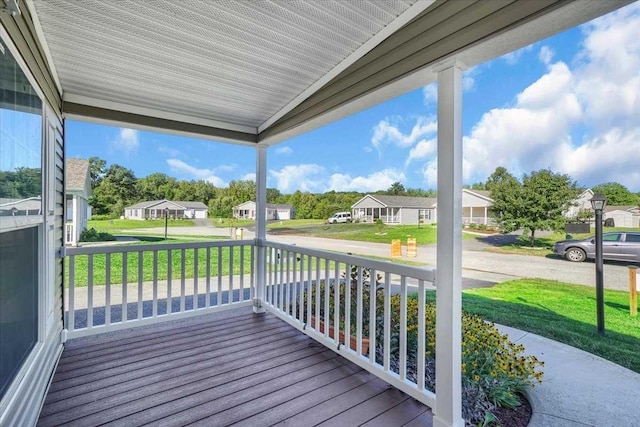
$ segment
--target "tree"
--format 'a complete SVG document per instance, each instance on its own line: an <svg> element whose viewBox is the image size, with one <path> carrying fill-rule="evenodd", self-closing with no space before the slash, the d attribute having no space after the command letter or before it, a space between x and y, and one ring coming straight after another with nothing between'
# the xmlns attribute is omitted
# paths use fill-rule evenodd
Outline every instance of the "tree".
<svg viewBox="0 0 640 427"><path fill-rule="evenodd" d="M90 203L98 214L106 214L114 216L118 216L122 215L126 206L138 200L137 192L136 179L133 171L116 164L114 164L107 169L102 180L94 190Z"/></svg>
<svg viewBox="0 0 640 427"><path fill-rule="evenodd" d="M567 174L557 174L547 169L533 172L529 175L524 175L521 183L504 168L499 166L487 181L487 187L491 193L491 198L495 201L492 210L492 214L503 232L510 232L522 228L530 231L530 246L535 246L535 231L540 230L548 230L561 231L566 223L566 219L563 214L571 205L578 192L575 182Z"/></svg>
<svg viewBox="0 0 640 427"><path fill-rule="evenodd" d="M144 178L138 179L136 184L139 199L142 201L161 200L166 199L170 200L174 199L174 190L176 186L176 178L170 177L163 173L153 173Z"/></svg>
<svg viewBox="0 0 640 427"><path fill-rule="evenodd" d="M640 204L640 198L631 192L623 185L616 182L609 182L593 186L592 191L596 194L604 194L607 198L607 204L616 206L633 205Z"/></svg>
<svg viewBox="0 0 640 427"><path fill-rule="evenodd" d="M98 157L95 156L88 159L89 165L89 169L91 184L92 189L97 187L97 186L102 180L106 170L106 161Z"/></svg>
<svg viewBox="0 0 640 427"><path fill-rule="evenodd" d="M402 195L406 192L404 185L399 182L395 182L387 189L386 193L392 195Z"/></svg>

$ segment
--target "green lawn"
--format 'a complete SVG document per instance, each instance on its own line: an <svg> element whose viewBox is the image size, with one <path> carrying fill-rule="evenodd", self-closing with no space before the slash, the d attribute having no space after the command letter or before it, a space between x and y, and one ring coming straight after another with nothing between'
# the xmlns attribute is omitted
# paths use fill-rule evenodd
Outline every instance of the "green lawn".
<svg viewBox="0 0 640 427"><path fill-rule="evenodd" d="M86 286L88 281L88 255L77 255L75 259L75 286ZM92 282L96 285L104 285L106 281L106 254L93 255L94 277ZM127 282L133 283L138 281L138 268L139 262L138 253L127 253ZM122 254L111 254L111 283L121 283L122 276L123 258ZM143 252L142 262L143 268L143 281L153 281L153 252ZM166 280L168 276L168 256L167 251L158 251L158 280ZM172 272L171 277L175 279L182 277L181 266L181 250L173 250L171 260ZM185 250L185 278L194 278L194 250ZM206 249L198 249L198 277L206 277ZM210 274L213 276L218 274L219 269L217 248L210 248ZM222 248L222 275L230 275L229 264L230 252L229 248ZM233 274L239 274L241 269L240 260L240 248L233 248ZM246 247L244 253L244 264L243 269L244 273L250 273L250 248ZM182 243L193 242L195 239L169 239L156 241L153 243ZM68 265L65 269L65 284L69 283L69 270ZM133 243L132 245L145 245L150 243L148 242ZM70 258L66 257L64 262L69 264Z"/></svg>
<svg viewBox="0 0 640 427"><path fill-rule="evenodd" d="M211 222L213 226L218 228L235 227L244 227L253 226L256 222L253 220L246 219L224 218L211 218Z"/></svg>
<svg viewBox="0 0 640 427"><path fill-rule="evenodd" d="M276 236L278 233L287 234L306 235L316 237L349 240L379 243L391 243L392 240L399 239L405 244L408 237L416 237L418 245L424 245L436 243L437 231L437 227L430 225L423 225L419 227L416 225L387 225L355 223L347 224L325 224L295 227L290 230L283 228L275 231ZM478 236L465 233L463 233L463 238L474 238Z"/></svg>
<svg viewBox="0 0 640 427"><path fill-rule="evenodd" d="M141 220L119 219L114 219L112 220L88 220L88 228L94 228L98 231L104 231L109 232L145 228L165 227L165 219ZM178 220L168 219L168 227L186 227L193 226L194 222L190 220Z"/></svg>
<svg viewBox="0 0 640 427"><path fill-rule="evenodd" d="M605 290L605 335L598 335L596 326L595 288L539 279L523 279L501 283L489 288L470 289L463 292L463 308L466 312L478 314L486 320L528 331L590 352L640 373L640 317L630 317L628 292ZM435 300L434 292L428 292L427 299Z"/></svg>
<svg viewBox="0 0 640 427"><path fill-rule="evenodd" d="M291 220L275 221L267 223L267 228L270 229L293 228L297 228L324 224L325 220L321 219L295 219Z"/></svg>

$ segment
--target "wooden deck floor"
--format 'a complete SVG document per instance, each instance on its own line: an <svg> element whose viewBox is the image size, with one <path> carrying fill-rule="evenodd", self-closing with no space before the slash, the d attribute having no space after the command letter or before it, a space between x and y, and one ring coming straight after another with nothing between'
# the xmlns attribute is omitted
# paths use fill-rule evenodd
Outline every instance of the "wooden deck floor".
<svg viewBox="0 0 640 427"><path fill-rule="evenodd" d="M223 313L71 341L67 342L40 416L38 426L76 425L81 426L109 425L126 426L154 425L171 426L185 425L222 426L234 425L253 426L287 425L292 426L430 426L432 416L428 408L314 341L271 314L255 315L248 308Z"/></svg>

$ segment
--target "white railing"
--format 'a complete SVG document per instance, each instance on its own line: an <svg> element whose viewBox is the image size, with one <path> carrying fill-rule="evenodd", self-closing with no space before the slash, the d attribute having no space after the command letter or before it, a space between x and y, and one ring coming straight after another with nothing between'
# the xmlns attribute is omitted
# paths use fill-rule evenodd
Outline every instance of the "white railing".
<svg viewBox="0 0 640 427"><path fill-rule="evenodd" d="M413 267L266 241L264 245L266 249L266 308L306 334L377 376L431 407L435 406L435 394L425 388L425 340L426 336L425 313L425 288L434 284L435 270ZM409 292L417 293L418 305L417 319L413 319L411 333L415 340L409 345L408 332L407 300ZM392 306L392 295L399 295L394 301ZM413 376L408 375L409 368L414 372Z"/></svg>
<svg viewBox="0 0 640 427"><path fill-rule="evenodd" d="M75 228L73 222L69 222L65 224L65 244L68 245L73 245L77 244L75 236Z"/></svg>
<svg viewBox="0 0 640 427"><path fill-rule="evenodd" d="M82 336L177 318L186 317L252 304L255 293L255 249L253 240L218 241L177 244L157 244L97 246L66 249L65 270L65 328L69 338Z"/></svg>

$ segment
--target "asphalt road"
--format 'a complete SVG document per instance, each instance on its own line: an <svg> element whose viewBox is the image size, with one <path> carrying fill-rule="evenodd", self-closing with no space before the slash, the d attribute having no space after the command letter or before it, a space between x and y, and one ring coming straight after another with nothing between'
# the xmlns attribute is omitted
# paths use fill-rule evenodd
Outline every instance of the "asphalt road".
<svg viewBox="0 0 640 427"><path fill-rule="evenodd" d="M464 240L462 259L464 287L486 286L495 283L520 278L541 278L595 287L595 267L593 262L572 263L556 257L544 257L520 255L500 254L484 251L488 246L504 243L514 239L514 236L496 236L484 238ZM348 252L357 255L365 255L390 258L390 245L373 243L287 235L268 236L269 240L330 251ZM628 290L628 267L622 263L605 262L604 271L604 284L607 289ZM191 235L204 236L208 235L229 236L229 229L197 226L191 227L169 228L169 235ZM419 262L435 267L436 263L436 245L418 247L418 258L402 258ZM250 239L255 236L250 230L244 230L244 239ZM146 229L147 232L158 232L159 229Z"/></svg>

